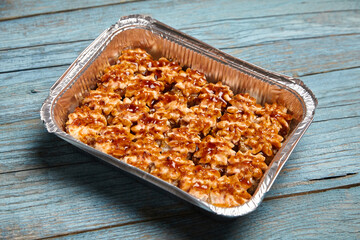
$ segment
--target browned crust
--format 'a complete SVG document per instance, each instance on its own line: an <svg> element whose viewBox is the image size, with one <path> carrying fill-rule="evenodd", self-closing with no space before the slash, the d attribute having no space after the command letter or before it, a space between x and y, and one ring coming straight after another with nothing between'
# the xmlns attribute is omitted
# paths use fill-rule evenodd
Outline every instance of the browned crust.
<svg viewBox="0 0 360 240"><path fill-rule="evenodd" d="M123 51L116 64L106 68L98 83L98 88L88 95L69 117L66 124L67 132L84 143L152 174L174 185L200 199L221 207L232 207L240 205L250 199L249 189L253 189L260 180L267 168L265 159L273 156L281 146L284 139L289 130L289 124L292 118L285 107L275 103L262 106L256 103L256 100L247 94L234 94L229 87L220 83L208 83L204 74L190 68L183 70L178 63L162 58L155 60L143 49L129 49Z"/></svg>

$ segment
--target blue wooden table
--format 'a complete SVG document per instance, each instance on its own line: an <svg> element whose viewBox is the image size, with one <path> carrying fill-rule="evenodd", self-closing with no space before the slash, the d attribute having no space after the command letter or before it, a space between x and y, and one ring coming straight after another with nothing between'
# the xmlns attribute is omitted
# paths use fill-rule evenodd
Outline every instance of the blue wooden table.
<svg viewBox="0 0 360 240"><path fill-rule="evenodd" d="M339 1L335 0L313 1L304 0L294 1L277 0L271 1L225 1L219 0L199 1L141 1L89 0L85 1L53 0L0 1L0 239L64 238L143 239L209 239L213 238L228 239L246 238L255 239L298 239L309 238L346 239L360 239L360 51L360 1ZM136 13L147 14L167 24L234 56L271 70L301 78L314 93L320 102L313 123L296 148L261 206L253 213L229 222L221 222L213 220L180 201L169 197L132 179L113 167L103 164L53 135L47 133L40 120L39 113L40 106L48 94L50 87L88 44L120 17Z"/></svg>

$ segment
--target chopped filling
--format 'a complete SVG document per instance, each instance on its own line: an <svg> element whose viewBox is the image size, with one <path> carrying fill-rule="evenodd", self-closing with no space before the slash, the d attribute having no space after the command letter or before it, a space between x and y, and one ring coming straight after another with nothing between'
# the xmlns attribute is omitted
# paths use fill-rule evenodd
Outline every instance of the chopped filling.
<svg viewBox="0 0 360 240"><path fill-rule="evenodd" d="M230 88L220 82L208 84L205 74L191 68L183 69L177 62L171 61L163 57L157 60L141 48L124 50L114 65L107 67L99 79L96 90L91 90L74 112L69 114L66 129L69 134L81 141L124 162L160 178L199 199L219 207L236 207L248 201L268 167L266 162L279 150L290 129L290 123L292 116L285 107L277 103L259 105L253 97L246 93L234 94Z"/></svg>

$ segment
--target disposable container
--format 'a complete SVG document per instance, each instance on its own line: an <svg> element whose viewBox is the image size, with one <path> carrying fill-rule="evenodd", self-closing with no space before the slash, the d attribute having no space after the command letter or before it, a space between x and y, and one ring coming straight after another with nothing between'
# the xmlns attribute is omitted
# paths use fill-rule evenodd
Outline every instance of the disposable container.
<svg viewBox="0 0 360 240"><path fill-rule="evenodd" d="M168 192L216 216L231 218L242 216L256 209L273 183L298 142L309 126L313 119L317 102L316 98L301 80L268 71L245 61L240 60L170 27L148 16L138 15L123 17L115 24L110 27L97 37L78 57L50 89L49 95L42 106L40 113L47 130L68 142L93 155L119 168L128 173ZM294 117L291 123L290 132L281 148L273 158L267 170L250 200L241 206L229 208L221 208L200 200L172 185L150 174L125 163L120 160L86 145L66 133L65 128L67 117L79 104L88 91L95 88L97 80L104 68L114 63L124 48L139 48L146 49L154 58L163 56L178 62L184 67L190 67L205 73L208 81L214 82L220 81L232 88L234 94L246 92L257 99L259 104L277 102L287 107Z"/></svg>

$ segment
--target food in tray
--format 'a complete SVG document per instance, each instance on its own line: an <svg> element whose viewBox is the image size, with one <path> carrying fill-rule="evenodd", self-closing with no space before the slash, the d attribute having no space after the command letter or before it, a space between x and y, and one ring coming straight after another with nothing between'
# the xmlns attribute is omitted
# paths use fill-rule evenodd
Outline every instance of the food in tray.
<svg viewBox="0 0 360 240"><path fill-rule="evenodd" d="M66 124L66 131L75 138L99 150L152 174L202 200L219 207L232 207L240 205L249 200L254 190L267 168L267 164L280 147L289 131L289 124L292 118L285 107L275 103L262 106L256 103L256 99L246 94L234 94L229 87L220 83L209 83L203 73L193 69L184 69L177 63L164 58L155 60L143 49L129 49L123 51L116 64L106 68L99 80L97 89L90 91L89 95L83 99L82 104L71 113Z"/></svg>

